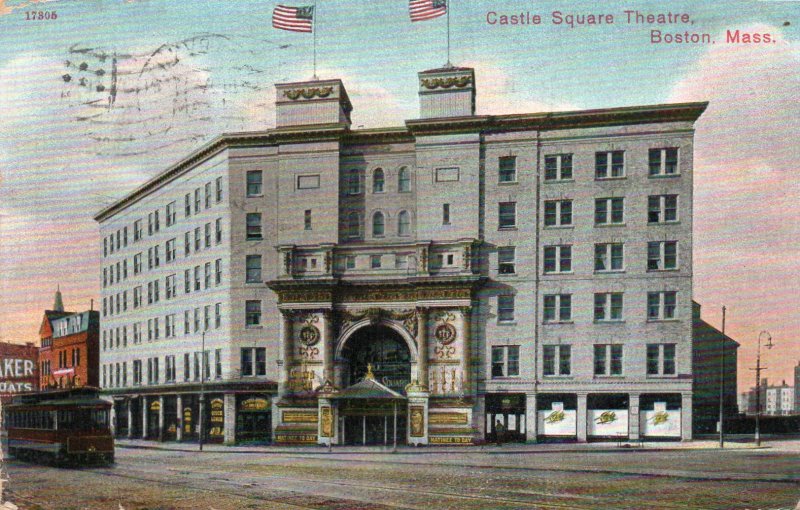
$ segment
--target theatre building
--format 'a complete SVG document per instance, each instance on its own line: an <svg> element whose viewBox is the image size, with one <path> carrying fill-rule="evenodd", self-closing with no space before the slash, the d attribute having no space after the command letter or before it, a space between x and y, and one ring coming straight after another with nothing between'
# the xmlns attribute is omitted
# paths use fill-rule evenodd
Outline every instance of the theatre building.
<svg viewBox="0 0 800 510"><path fill-rule="evenodd" d="M96 215L103 237L101 385L116 402L117 432L134 437L184 440L197 437L201 392L208 439L233 443L250 439L288 444L412 444L471 444L493 439L499 421L514 440L639 438L690 439L692 426L692 182L693 126L706 103L673 104L568 112L475 115L475 72L469 68L448 67L418 73L420 115L401 126L375 129L351 129L352 105L340 79L276 84L276 128L262 131L221 135Z"/></svg>

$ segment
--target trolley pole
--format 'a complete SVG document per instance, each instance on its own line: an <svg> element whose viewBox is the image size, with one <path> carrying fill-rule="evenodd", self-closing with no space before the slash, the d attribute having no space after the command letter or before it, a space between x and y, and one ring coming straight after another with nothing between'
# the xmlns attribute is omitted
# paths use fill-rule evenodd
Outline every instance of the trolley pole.
<svg viewBox="0 0 800 510"><path fill-rule="evenodd" d="M205 399L205 393L204 389L205 384L206 372L205 343L205 331L203 331L202 335L200 369L201 374L200 384L199 423L199 451L203 452L204 430Z"/></svg>
<svg viewBox="0 0 800 510"><path fill-rule="evenodd" d="M720 448L724 448L724 398L725 354L725 344L726 340L725 331L726 307L722 306L722 330L721 349L720 372L719 404L719 444Z"/></svg>

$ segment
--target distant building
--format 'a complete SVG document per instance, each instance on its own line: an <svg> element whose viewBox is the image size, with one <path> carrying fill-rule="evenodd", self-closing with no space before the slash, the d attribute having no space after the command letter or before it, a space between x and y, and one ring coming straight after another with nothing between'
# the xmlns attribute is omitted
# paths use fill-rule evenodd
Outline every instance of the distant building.
<svg viewBox="0 0 800 510"><path fill-rule="evenodd" d="M6 403L10 401L12 395L23 392L34 391L38 389L38 379L37 368L38 350L32 342L24 345L8 343L0 343L0 402Z"/></svg>
<svg viewBox="0 0 800 510"><path fill-rule="evenodd" d="M720 374L724 372L724 416L734 416L738 413L737 396L737 372L739 343L725 335L723 352L722 332L701 319L701 304L693 302L693 413L693 429L695 433L706 433L716 431L719 418Z"/></svg>
<svg viewBox="0 0 800 510"><path fill-rule="evenodd" d="M795 414L795 387L787 385L784 380L780 385L767 386L766 391L766 400L764 410L765 415L782 416Z"/></svg>
<svg viewBox="0 0 800 510"><path fill-rule="evenodd" d="M98 368L99 364L99 312L93 310L77 313L64 311L63 303L60 291L57 290L53 310L46 310L40 328L40 343L38 364L39 368L39 386L43 389L47 388L77 386L99 386Z"/></svg>
<svg viewBox="0 0 800 510"><path fill-rule="evenodd" d="M795 412L800 414L800 392L797 391L797 388L800 388L800 360L794 370L794 377L795 399Z"/></svg>

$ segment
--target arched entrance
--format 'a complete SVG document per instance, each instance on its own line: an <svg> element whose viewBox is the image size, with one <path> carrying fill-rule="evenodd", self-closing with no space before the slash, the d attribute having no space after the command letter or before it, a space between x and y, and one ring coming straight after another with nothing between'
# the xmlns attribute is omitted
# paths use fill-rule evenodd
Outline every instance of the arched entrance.
<svg viewBox="0 0 800 510"><path fill-rule="evenodd" d="M367 378L372 378L384 387L383 392L388 388L398 393L404 393L405 387L411 380L411 354L405 340L398 332L387 326L378 324L366 326L353 333L347 340L340 354L340 358L344 387L352 387ZM375 392L373 396L362 394L356 395L352 398L345 398L339 401L340 436L346 444L376 444L391 445L395 432L398 438L406 438L406 413L404 404L399 406L396 399L386 399L387 395L382 394L380 388L374 387L369 390Z"/></svg>
<svg viewBox="0 0 800 510"><path fill-rule="evenodd" d="M344 363L344 387L350 386L362 380L367 372L367 365L371 364L375 379L382 384L398 392L404 392L405 387L411 380L411 355L405 340L395 330L383 325L371 325L362 328L352 334L347 340L340 357Z"/></svg>

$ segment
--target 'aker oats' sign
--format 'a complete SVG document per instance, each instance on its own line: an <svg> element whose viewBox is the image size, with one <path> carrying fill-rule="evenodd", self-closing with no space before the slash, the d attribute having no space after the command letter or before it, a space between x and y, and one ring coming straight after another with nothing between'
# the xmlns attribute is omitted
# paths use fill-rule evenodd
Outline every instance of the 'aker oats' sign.
<svg viewBox="0 0 800 510"><path fill-rule="evenodd" d="M13 394L31 391L38 389L38 375L37 371L38 355L38 349L32 345L21 345L2 343L0 347L0 397L8 398Z"/></svg>

